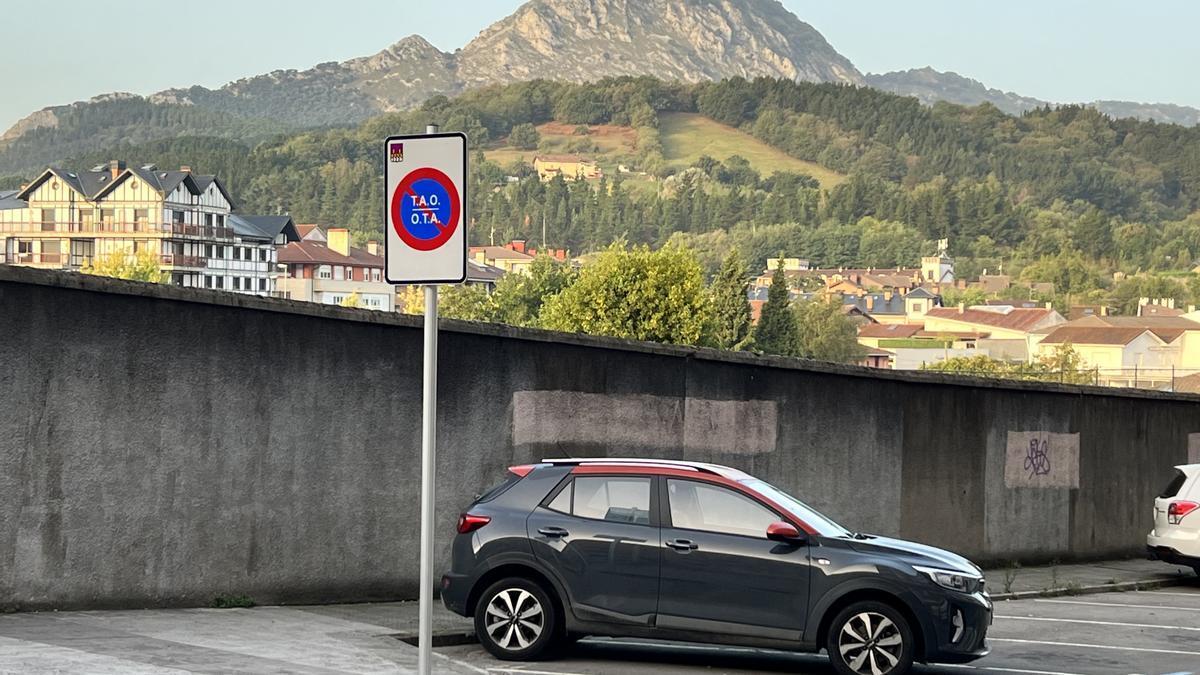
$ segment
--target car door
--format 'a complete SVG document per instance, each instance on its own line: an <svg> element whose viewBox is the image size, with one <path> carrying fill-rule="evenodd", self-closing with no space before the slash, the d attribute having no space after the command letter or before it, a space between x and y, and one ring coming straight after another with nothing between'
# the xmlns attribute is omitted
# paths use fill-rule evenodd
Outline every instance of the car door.
<svg viewBox="0 0 1200 675"><path fill-rule="evenodd" d="M786 519L765 505L738 490L714 483L687 479L663 478L661 486L663 554L657 625L666 628L790 640L799 640L805 627L808 606L810 567L809 548L805 542L779 542L766 538L767 526Z"/></svg>
<svg viewBox="0 0 1200 675"><path fill-rule="evenodd" d="M657 517L657 498L652 476L618 475L580 475L571 477L545 500L530 516L527 523L529 537L536 555L555 573L568 591L572 611L579 620L646 625L653 625L658 595L659 570L662 553Z"/></svg>

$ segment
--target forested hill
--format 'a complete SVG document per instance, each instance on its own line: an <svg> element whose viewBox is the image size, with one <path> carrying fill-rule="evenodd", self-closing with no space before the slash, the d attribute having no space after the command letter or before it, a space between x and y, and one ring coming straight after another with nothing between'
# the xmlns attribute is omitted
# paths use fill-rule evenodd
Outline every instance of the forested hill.
<svg viewBox="0 0 1200 675"><path fill-rule="evenodd" d="M520 237L539 245L544 222L548 244L580 252L604 246L616 238L661 245L674 236L701 249L738 245L759 262L783 250L828 264L909 265L928 240L950 237L953 251L968 266L1017 268L1046 256L1075 255L1097 263L1087 274L1103 274L1120 269L1181 267L1200 254L1200 155L1200 129L1108 118L1089 108L1040 109L1014 118L989 105L969 108L946 104L925 108L915 100L860 87L761 79L685 85L646 78L619 78L581 86L540 81L481 89L453 99L438 96L414 111L376 117L355 128L299 133L252 146L218 139L189 138L104 149L72 163L87 166L114 157L169 166L184 164L225 176L245 211L292 213L298 221L351 226L361 238L381 235L381 139L391 133L421 131L430 120L469 134L473 149L483 149L505 164L477 159L473 164L472 242ZM701 157L683 166L660 124L682 113L696 114L736 129L841 178L827 190L811 178L728 157ZM515 148L530 160L539 146L544 151L571 151L601 157L608 174L602 183L540 183ZM550 122L576 130L577 139L538 137ZM624 131L632 140L625 150L599 135L600 129ZM617 163L632 168L632 174L617 173Z"/></svg>

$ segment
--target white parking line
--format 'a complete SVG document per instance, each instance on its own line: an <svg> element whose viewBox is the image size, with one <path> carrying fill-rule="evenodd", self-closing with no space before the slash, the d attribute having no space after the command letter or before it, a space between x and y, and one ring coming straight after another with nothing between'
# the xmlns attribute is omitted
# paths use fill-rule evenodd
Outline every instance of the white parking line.
<svg viewBox="0 0 1200 675"><path fill-rule="evenodd" d="M1039 599L1033 602L1042 603L1076 605L1111 607L1134 608L1145 609L1183 611L1196 612L1200 612L1200 608L1194 607L1181 607L1161 605L1149 605L1079 601Z"/></svg>
<svg viewBox="0 0 1200 675"><path fill-rule="evenodd" d="M1128 627L1190 631L1200 632L1200 627L1173 626L1148 624L1072 619L1038 617L1020 616L1003 616L997 615L996 619L1051 622L1071 623L1123 627Z"/></svg>
<svg viewBox="0 0 1200 675"><path fill-rule="evenodd" d="M1101 649L1119 651L1128 651L1146 653L1154 653L1180 655L1200 656L1200 651L1190 651L1117 646L1080 643L1075 643L1004 638L994 638L989 636L987 641L1022 644L1029 644L1062 647L1073 647L1093 649Z"/></svg>

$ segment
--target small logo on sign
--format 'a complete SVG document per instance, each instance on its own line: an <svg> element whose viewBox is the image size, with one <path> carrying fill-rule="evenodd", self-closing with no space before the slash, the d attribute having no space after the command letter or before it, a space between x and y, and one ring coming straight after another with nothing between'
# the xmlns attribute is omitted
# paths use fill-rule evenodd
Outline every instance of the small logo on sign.
<svg viewBox="0 0 1200 675"><path fill-rule="evenodd" d="M404 147L403 143L392 143L389 150L390 162L395 163L399 163L404 161Z"/></svg>

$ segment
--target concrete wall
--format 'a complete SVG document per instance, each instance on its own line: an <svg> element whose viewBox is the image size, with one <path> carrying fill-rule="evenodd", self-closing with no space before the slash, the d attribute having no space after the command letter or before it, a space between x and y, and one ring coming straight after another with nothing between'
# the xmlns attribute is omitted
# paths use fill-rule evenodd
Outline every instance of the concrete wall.
<svg viewBox="0 0 1200 675"><path fill-rule="evenodd" d="M25 608L205 604L218 593L246 593L260 602L311 602L411 597L416 593L421 344L419 318L0 266L0 606ZM1084 558L1137 553L1150 526L1152 500L1200 430L1200 397L974 380L919 373L906 374L450 322L440 336L438 544L444 555L460 509L512 464L571 453L682 457L732 464L776 482L853 529L917 539L987 561Z"/></svg>

